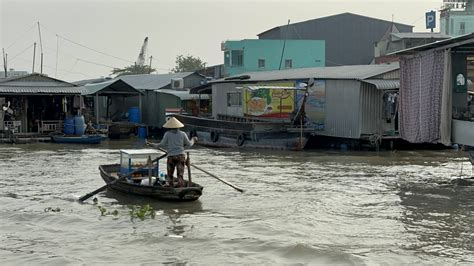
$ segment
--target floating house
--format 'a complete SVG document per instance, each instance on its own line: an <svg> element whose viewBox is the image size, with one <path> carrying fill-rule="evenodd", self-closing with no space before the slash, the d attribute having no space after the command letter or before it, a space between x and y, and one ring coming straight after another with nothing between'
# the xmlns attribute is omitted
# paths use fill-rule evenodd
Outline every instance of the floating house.
<svg viewBox="0 0 474 266"><path fill-rule="evenodd" d="M267 121L280 122L296 125L293 129L287 128L288 134L300 132L299 121L295 121L303 102L306 115L304 123L304 133L314 136L317 140L323 137L336 139L340 142L348 141L352 143L366 142L375 146L381 145L384 140L391 141L397 138L398 129L397 103L399 83L399 67L398 63L391 64L292 69L288 70L251 72L214 81L206 85L194 88L192 93L207 94L212 95L212 123L214 127L219 126L219 121L231 120L243 122ZM306 83L308 87L307 96L304 102L304 92L300 90L285 91L284 87L302 88ZM281 87L284 89L269 89L257 92L251 89L265 86L276 87ZM288 95L283 100L275 97L282 94ZM201 135L205 138L201 141L206 141L206 134ZM194 122L184 120L185 124ZM225 126L220 130L225 132Z"/></svg>
<svg viewBox="0 0 474 266"><path fill-rule="evenodd" d="M158 74L125 75L112 79L100 79L96 81L91 80L89 84L83 85L87 90L86 99L92 99L94 108L89 108L93 113L94 121L99 124L109 124L120 125L123 135L127 135L133 131L137 127L147 127L148 133L160 135L163 131L162 126L166 121L167 113L171 112L178 113L201 114L207 112L209 105L209 97L206 95L201 95L189 94L190 88L206 83L207 79L202 75L195 72L186 72L184 73Z"/></svg>
<svg viewBox="0 0 474 266"><path fill-rule="evenodd" d="M469 80L474 78L468 71L468 66L473 64L474 60L471 56L474 52L474 34L469 34L396 52L395 55L400 56L400 106L399 110L400 122L400 137L412 143L440 143L446 145L453 143L474 146L474 115L473 92L468 90Z"/></svg>
<svg viewBox="0 0 474 266"><path fill-rule="evenodd" d="M16 133L41 133L45 134L56 131L61 129L63 121L67 116L74 115L80 112L82 100L81 94L85 92L84 87L73 84L37 73L27 75L14 77L0 80L0 119L1 131L10 131Z"/></svg>

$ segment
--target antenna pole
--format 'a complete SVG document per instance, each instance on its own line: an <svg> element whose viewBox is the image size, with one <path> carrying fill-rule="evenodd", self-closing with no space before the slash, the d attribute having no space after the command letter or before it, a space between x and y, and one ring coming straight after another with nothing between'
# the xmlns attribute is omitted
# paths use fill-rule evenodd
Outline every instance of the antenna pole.
<svg viewBox="0 0 474 266"><path fill-rule="evenodd" d="M281 70L282 60L283 60L284 52L285 48L288 35L288 30L290 22L290 19L288 19L288 25L287 23L285 38L284 43L282 49L281 57L280 61L279 70Z"/></svg>
<svg viewBox="0 0 474 266"><path fill-rule="evenodd" d="M149 75L151 73L151 69L153 56L150 56L149 69Z"/></svg>
<svg viewBox="0 0 474 266"><path fill-rule="evenodd" d="M4 48L2 49L3 51L3 55L4 69L5 73L3 74L5 74L5 78L7 78L7 61L5 53Z"/></svg>
<svg viewBox="0 0 474 266"><path fill-rule="evenodd" d="M59 47L59 37L56 33L57 41L57 46L56 61L55 76L57 79L58 75L57 77L58 63Z"/></svg>
<svg viewBox="0 0 474 266"><path fill-rule="evenodd" d="M35 60L36 48L36 42L34 42L34 47L33 58L33 62L32 73L34 73L35 64Z"/></svg>
<svg viewBox="0 0 474 266"><path fill-rule="evenodd" d="M40 27L40 23L39 21L37 22L39 34L40 45L41 53L40 71L41 75L43 72L42 73L43 69L43 56L42 41Z"/></svg>

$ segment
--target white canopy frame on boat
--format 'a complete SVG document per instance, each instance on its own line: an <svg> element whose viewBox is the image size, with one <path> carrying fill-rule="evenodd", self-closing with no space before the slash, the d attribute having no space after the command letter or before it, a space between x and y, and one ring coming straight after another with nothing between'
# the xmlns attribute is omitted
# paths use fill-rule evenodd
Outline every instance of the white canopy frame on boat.
<svg viewBox="0 0 474 266"><path fill-rule="evenodd" d="M250 91L254 91L262 89L266 89L285 90L306 90L308 85L305 83L299 83L299 85L298 87L280 86L262 86L254 85L250 86L236 87L236 89L247 89Z"/></svg>

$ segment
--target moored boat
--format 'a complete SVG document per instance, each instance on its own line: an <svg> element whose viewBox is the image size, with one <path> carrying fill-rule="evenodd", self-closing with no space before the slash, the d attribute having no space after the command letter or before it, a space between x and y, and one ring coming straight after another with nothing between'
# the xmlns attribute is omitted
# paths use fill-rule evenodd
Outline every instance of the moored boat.
<svg viewBox="0 0 474 266"><path fill-rule="evenodd" d="M287 150L302 150L308 141L308 137L306 132L298 132L298 128L290 132L290 123L286 122L266 121L236 117L224 116L219 116L219 119L213 119L183 115L175 115L176 118L185 124L185 130L189 133L190 137L198 136L198 144L210 147L239 148L257 148Z"/></svg>
<svg viewBox="0 0 474 266"><path fill-rule="evenodd" d="M51 138L53 142L60 143L82 144L100 144L103 138L103 136L99 135L88 135L76 136L56 135L52 135Z"/></svg>

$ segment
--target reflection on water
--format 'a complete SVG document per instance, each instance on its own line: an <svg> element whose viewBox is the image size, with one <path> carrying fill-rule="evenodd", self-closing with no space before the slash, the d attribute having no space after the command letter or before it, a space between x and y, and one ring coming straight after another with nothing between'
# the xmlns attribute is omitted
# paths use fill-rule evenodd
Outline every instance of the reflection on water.
<svg viewBox="0 0 474 266"><path fill-rule="evenodd" d="M428 254L452 258L462 261L472 261L472 252L474 249L474 221L472 216L474 197L474 189L471 187L465 187L453 185L421 184L406 184L400 187L401 206L405 206L401 216L401 220L405 226L406 232L413 235L413 240L403 247L409 250L414 250Z"/></svg>
<svg viewBox="0 0 474 266"><path fill-rule="evenodd" d="M474 188L450 184L451 178L471 176L471 166L464 154L454 151L415 151L370 153L362 152L308 151L302 152L268 151L248 151L196 148L191 151L191 159L193 163L245 189L242 194L197 170L193 169L193 179L205 187L203 195L198 201L181 203L164 202L107 190L97 195L97 205L90 199L81 205L75 200L103 185L98 169L98 165L118 162L119 148L143 148L143 142L127 141L107 141L98 146L38 144L0 147L0 262L11 264L125 264L178 263L203 264L227 264L231 262L246 264L335 264L342 265L365 264L407 264L424 263L433 264L474 263L473 232ZM131 220L129 213L131 206L143 206L147 204L154 208L157 214L154 219ZM118 211L118 216L102 216L96 205ZM60 212L44 211L49 208L60 208Z"/></svg>

